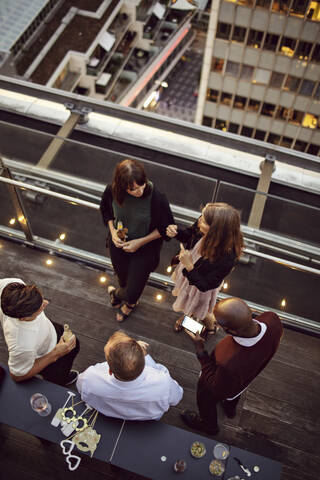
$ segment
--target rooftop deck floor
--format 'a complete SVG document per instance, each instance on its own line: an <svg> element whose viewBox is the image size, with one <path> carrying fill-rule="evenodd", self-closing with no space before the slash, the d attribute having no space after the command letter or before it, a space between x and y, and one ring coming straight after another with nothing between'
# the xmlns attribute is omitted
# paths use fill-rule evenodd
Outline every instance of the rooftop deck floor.
<svg viewBox="0 0 320 480"><path fill-rule="evenodd" d="M225 418L220 411L220 432L216 439L243 448L279 461L283 464L282 480L315 480L320 470L320 459L318 443L319 419L319 339L286 329L278 352L264 371L255 380L242 396L237 417L232 420ZM68 322L81 342L81 349L74 366L81 371L92 364L103 361L103 346L110 335L119 328L114 312L108 304L104 286L98 281L102 272L62 258L54 257L52 266L46 266L47 254L6 240L0 240L0 278L11 277L21 278L26 282L34 282L39 286L50 303L46 311L49 318L61 323ZM179 415L183 408L195 408L195 393L199 369L192 343L185 334L174 335L172 328L176 315L171 308L172 302L171 293L162 291L163 299L160 303L155 298L158 289L147 285L139 307L121 327L128 334L146 341L150 344L150 352L155 359L169 368L171 375L184 387L184 397L180 404L165 414L162 421L185 429ZM0 446L1 472L6 480L53 479L66 479L70 475L59 447L55 445L44 446L34 437L0 424ZM85 457L77 471L77 479L138 479L136 475L113 469L108 465ZM7 351L1 331L0 338L0 362L7 362ZM219 332L208 344L210 351L223 334ZM107 274L109 283L112 277Z"/></svg>

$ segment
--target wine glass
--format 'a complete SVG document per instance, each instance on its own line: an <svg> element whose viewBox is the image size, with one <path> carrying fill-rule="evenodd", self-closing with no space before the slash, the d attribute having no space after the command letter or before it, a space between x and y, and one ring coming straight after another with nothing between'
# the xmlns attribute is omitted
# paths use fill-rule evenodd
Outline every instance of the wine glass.
<svg viewBox="0 0 320 480"><path fill-rule="evenodd" d="M41 416L47 416L51 413L52 407L45 395L44 395L40 393L36 393L31 396L30 401L31 406L33 410L39 414Z"/></svg>

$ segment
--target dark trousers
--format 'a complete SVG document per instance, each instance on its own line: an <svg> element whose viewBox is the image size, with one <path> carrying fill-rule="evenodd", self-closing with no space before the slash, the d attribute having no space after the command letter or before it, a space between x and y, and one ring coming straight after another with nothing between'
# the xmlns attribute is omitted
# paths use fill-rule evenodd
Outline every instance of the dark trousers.
<svg viewBox="0 0 320 480"><path fill-rule="evenodd" d="M39 372L44 378L44 379L59 385L64 385L66 382L74 360L80 349L80 344L77 338L75 348L65 355L59 358L57 361L50 364L41 371ZM60 325L54 322L52 322L55 328L57 335L58 342L61 337L65 329Z"/></svg>
<svg viewBox="0 0 320 480"><path fill-rule="evenodd" d="M157 266L159 262L159 251L158 242L154 245L155 241L148 243L132 254L124 251L120 248L115 247L115 246L110 238L109 247L110 255L113 267L118 279L119 285L115 292L116 297L130 304L135 304L140 297L148 280L150 274Z"/></svg>
<svg viewBox="0 0 320 480"><path fill-rule="evenodd" d="M208 389L205 386L198 384L197 393L197 403L201 419L207 423L208 429L216 429L218 425L217 418L217 401L212 400L212 396L210 399L210 394ZM233 400L224 400L221 402L223 407L225 411L231 413L231 411L235 409L241 397L241 394Z"/></svg>

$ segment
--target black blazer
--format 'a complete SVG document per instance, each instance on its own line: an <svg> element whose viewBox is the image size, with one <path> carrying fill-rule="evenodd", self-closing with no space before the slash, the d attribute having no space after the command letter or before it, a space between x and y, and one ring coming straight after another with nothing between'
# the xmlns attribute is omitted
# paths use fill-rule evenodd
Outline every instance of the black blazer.
<svg viewBox="0 0 320 480"><path fill-rule="evenodd" d="M189 272L184 268L182 272L188 279L190 285L193 285L201 291L204 292L218 287L224 278L228 275L235 265L237 260L235 252L232 252L210 262L209 260L202 257L196 262L193 269ZM175 238L184 244L187 249L192 249L194 246L202 236L196 221L193 225L184 229L178 229L178 233Z"/></svg>

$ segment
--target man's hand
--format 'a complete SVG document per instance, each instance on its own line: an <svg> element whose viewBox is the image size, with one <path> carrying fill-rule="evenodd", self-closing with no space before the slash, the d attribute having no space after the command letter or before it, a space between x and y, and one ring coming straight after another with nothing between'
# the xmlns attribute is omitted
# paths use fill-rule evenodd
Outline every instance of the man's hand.
<svg viewBox="0 0 320 480"><path fill-rule="evenodd" d="M141 340L138 340L137 343L139 344L142 349L145 356L148 354L148 349L149 345L148 343Z"/></svg>
<svg viewBox="0 0 320 480"><path fill-rule="evenodd" d="M192 259L191 252L185 249L182 243L180 243L180 248L179 259L180 261L188 271L191 271L193 268L194 267Z"/></svg>
<svg viewBox="0 0 320 480"><path fill-rule="evenodd" d="M185 329L185 331L190 337L193 341L195 345L195 347L196 353L200 353L204 351L205 349L204 345L205 343L205 339L201 337L199 333L198 332L195 334Z"/></svg>
<svg viewBox="0 0 320 480"><path fill-rule="evenodd" d="M172 225L168 225L166 229L166 235L170 238L174 238L177 234L177 225L171 224Z"/></svg>
<svg viewBox="0 0 320 480"><path fill-rule="evenodd" d="M134 239L123 243L123 245L122 247L125 252L132 253L136 252L142 245L142 243L140 239Z"/></svg>
<svg viewBox="0 0 320 480"><path fill-rule="evenodd" d="M74 334L68 342L66 342L62 339L62 336L54 349L56 354L57 354L57 358L59 358L67 354L76 347L76 338Z"/></svg>

